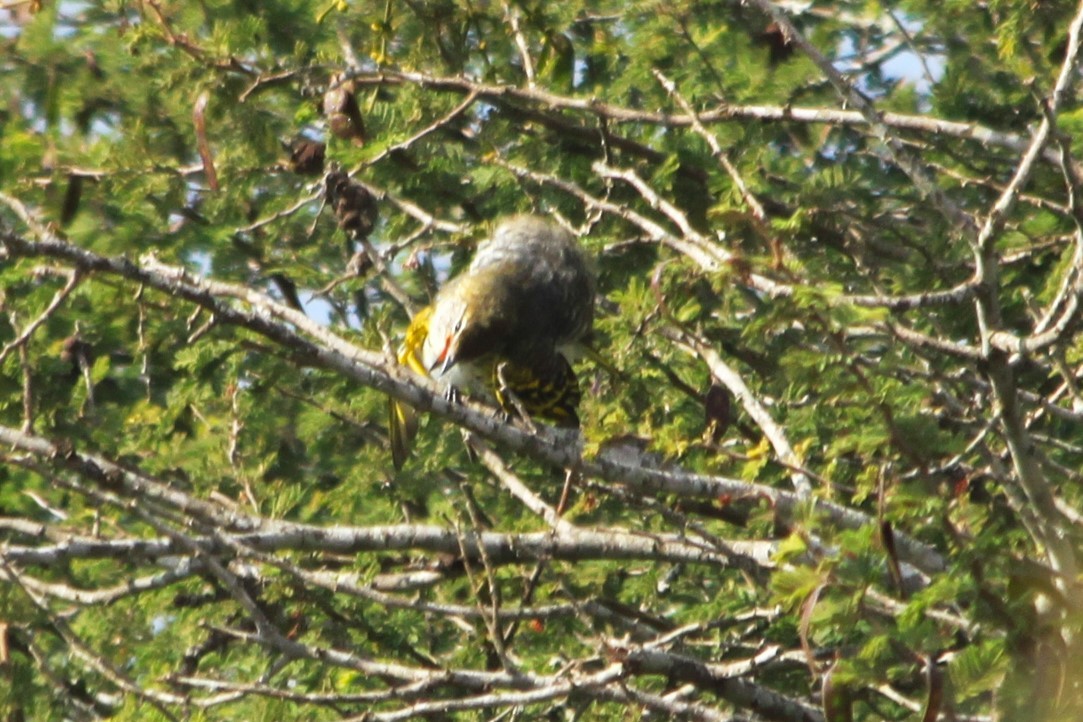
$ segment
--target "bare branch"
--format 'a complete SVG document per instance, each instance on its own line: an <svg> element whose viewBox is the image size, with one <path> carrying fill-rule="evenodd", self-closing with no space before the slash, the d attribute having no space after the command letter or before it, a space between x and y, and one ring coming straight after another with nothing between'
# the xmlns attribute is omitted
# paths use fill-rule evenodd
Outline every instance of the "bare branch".
<svg viewBox="0 0 1083 722"><path fill-rule="evenodd" d="M480 83L464 77L444 77L416 72L383 70L378 72L361 72L352 76L358 84L386 85L413 84L421 87L466 94L475 93L483 100L499 103L520 101L555 110L574 110L617 123L634 123L676 128L691 127L695 121L687 114L666 113L622 107L593 98L567 97L538 88ZM703 111L697 114L699 122L706 126L738 120L752 120L861 127L869 125L865 112L811 107L721 104L717 109ZM917 115L885 112L879 115L879 122L888 128L920 132L934 137L946 137L975 141L983 145L1024 152L1030 141L1024 137L975 124ZM1048 151L1042 157L1050 164L1059 165L1060 160L1056 152Z"/></svg>
<svg viewBox="0 0 1083 722"><path fill-rule="evenodd" d="M702 339L671 324L660 328L662 335L677 343L703 360L709 368L713 377L730 390L767 437L780 461L796 471L790 475L797 497L808 497L812 492L811 480L801 469L804 463L791 446L784 431L748 387L738 373L728 365L716 351Z"/></svg>
<svg viewBox="0 0 1083 722"><path fill-rule="evenodd" d="M180 269L170 268L148 258L141 267L125 259L108 259L56 240L29 242L11 234L0 234L0 246L10 254L59 258L82 269L119 276L194 302L213 312L220 322L242 326L280 343L300 356L422 410L434 413L507 448L563 468L578 468L584 473L624 484L643 493L662 492L716 498L721 495L770 499L785 516L795 515L802 506L800 497L765 486L754 485L738 480L644 467L603 454L591 460L583 459L577 443L569 444L568 432L547 428L531 430L497 419L480 405L449 403L433 384L388 364L383 355L360 349L322 327L298 311L278 303L253 289L202 279ZM900 533L897 539L901 556L926 572L942 569L944 562L939 552ZM816 507L834 523L850 529L874 522L864 514L827 502L819 502ZM244 301L255 310L247 311L227 302L230 298ZM301 333L310 335L314 341L307 340ZM276 318L291 324L276 323Z"/></svg>

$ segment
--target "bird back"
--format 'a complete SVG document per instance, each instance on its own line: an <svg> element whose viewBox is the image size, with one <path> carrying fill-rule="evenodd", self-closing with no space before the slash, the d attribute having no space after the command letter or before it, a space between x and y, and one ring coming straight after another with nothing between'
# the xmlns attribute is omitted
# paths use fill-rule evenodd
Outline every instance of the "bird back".
<svg viewBox="0 0 1083 722"><path fill-rule="evenodd" d="M558 225L539 216L524 215L514 217L501 223L494 232L492 238L480 244L467 273L498 272L514 290L519 307L515 313L520 336L531 339L532 346L541 343L555 347L582 341L592 330L595 289L595 276L588 257L573 235Z"/></svg>

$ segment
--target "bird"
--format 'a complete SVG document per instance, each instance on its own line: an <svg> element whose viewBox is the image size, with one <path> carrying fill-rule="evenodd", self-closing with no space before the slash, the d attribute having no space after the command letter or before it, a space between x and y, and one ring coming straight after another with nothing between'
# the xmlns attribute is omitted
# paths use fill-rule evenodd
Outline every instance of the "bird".
<svg viewBox="0 0 1083 722"><path fill-rule="evenodd" d="M440 289L430 305L418 312L411 321L398 354L399 363L419 374L429 376L442 385L448 398L455 398L459 391L495 401L509 415L523 415L568 428L579 427L578 407L581 397L578 381L570 362L575 347L585 342L592 333L596 279L589 257L573 235L553 221L538 215L517 215L500 222L490 238L479 245L469 266ZM416 412L399 402L391 401L389 423L393 460L397 469L404 465L417 425Z"/></svg>

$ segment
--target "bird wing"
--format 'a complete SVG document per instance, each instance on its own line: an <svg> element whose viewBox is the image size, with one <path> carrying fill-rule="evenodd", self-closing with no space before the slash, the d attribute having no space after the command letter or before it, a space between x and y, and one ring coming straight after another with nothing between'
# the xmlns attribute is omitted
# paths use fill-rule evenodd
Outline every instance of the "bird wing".
<svg viewBox="0 0 1083 722"><path fill-rule="evenodd" d="M393 463L396 470L402 469L408 457L412 443L417 433L419 423L417 411L408 405L393 398L388 398L388 429ZM422 358L422 350L428 335L430 321L433 311L433 306L427 306L416 314L408 327L404 341L398 352L398 361L402 365L421 375L428 375L428 371Z"/></svg>

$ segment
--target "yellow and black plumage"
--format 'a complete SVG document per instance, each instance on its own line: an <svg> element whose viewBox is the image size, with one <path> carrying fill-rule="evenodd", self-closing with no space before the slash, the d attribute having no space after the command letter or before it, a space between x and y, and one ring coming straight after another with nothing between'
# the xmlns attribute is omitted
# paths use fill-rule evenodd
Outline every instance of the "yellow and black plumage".
<svg viewBox="0 0 1083 722"><path fill-rule="evenodd" d="M562 426L577 427L580 390L567 356L568 348L585 340L592 330L595 280L588 256L569 232L540 216L526 215L508 219L499 225L491 238L480 245L469 267L440 290L432 303L413 318L399 353L399 362L418 373L428 375L447 387L494 398L510 414L523 409L529 416ZM413 410L392 401L390 424L393 458L398 468L405 460L417 423Z"/></svg>

